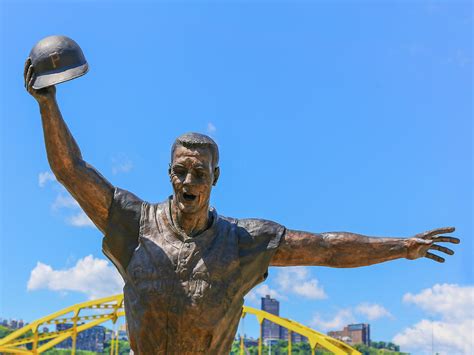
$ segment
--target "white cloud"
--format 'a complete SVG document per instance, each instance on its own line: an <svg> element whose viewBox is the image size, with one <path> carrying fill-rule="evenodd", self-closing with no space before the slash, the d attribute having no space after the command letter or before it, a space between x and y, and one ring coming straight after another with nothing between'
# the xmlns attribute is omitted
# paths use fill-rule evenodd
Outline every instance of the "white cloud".
<svg viewBox="0 0 474 355"><path fill-rule="evenodd" d="M217 129L213 123L209 122L207 126L207 132L208 134L212 134L216 132Z"/></svg>
<svg viewBox="0 0 474 355"><path fill-rule="evenodd" d="M456 320L468 318L474 319L474 286L461 286L454 284L435 284L432 288L426 289L417 294L406 293L403 297L403 301L406 303L413 303L425 311L433 315L439 315L446 320Z"/></svg>
<svg viewBox="0 0 474 355"><path fill-rule="evenodd" d="M76 200L57 182L52 173L49 172L39 173L39 186L44 187L48 181L53 181L55 185L59 187L60 191L57 195L51 206L54 211L60 211L64 210L74 212L74 214L63 217L67 224L76 227L96 227L86 214L82 211L80 206Z"/></svg>
<svg viewBox="0 0 474 355"><path fill-rule="evenodd" d="M325 299L327 296L322 286L319 285L319 281L314 278L310 279L309 270L305 267L288 267L279 271L276 282L282 291L296 294L303 297L311 299Z"/></svg>
<svg viewBox="0 0 474 355"><path fill-rule="evenodd" d="M474 325L473 320L468 319L458 322L433 321L424 319L414 325L405 329L393 338L393 342L401 346L403 350L418 354L432 354L437 353L441 355L449 355L462 354L469 355L473 354L474 349L473 344L473 332Z"/></svg>
<svg viewBox="0 0 474 355"><path fill-rule="evenodd" d="M45 171L47 172L40 172L38 176L38 183L39 187L44 188L47 183L52 181L56 181L56 179L53 173L49 171Z"/></svg>
<svg viewBox="0 0 474 355"><path fill-rule="evenodd" d="M124 156L119 156L112 159L113 166L112 167L112 171L113 175L116 175L122 173L127 173L131 171L133 167L133 162L128 158Z"/></svg>
<svg viewBox="0 0 474 355"><path fill-rule="evenodd" d="M251 291L245 296L245 300L246 300L254 304L258 304L260 302L260 298L265 296L268 295L273 298L280 300L286 300L287 298L276 290L275 289L271 289L267 284L263 284L263 285L257 287Z"/></svg>
<svg viewBox="0 0 474 355"><path fill-rule="evenodd" d="M360 317L356 317L355 314L360 314L369 320L375 320L379 318L386 317L393 318L390 312L380 305L365 302L353 307L344 308L338 311L333 318L325 319L318 313L315 314L309 324L317 330L327 331L332 330L341 330L347 325L361 322Z"/></svg>
<svg viewBox="0 0 474 355"><path fill-rule="evenodd" d="M61 209L64 208L72 209L76 208L80 208L78 202L68 194L61 193L56 196L56 198L51 207L55 210Z"/></svg>
<svg viewBox="0 0 474 355"><path fill-rule="evenodd" d="M76 200L70 195L66 191L58 194L55 200L52 205L53 210L60 210L64 209L72 211L75 211L75 214L65 217L66 223L72 226L77 227L96 227L86 214L82 211L80 206Z"/></svg>
<svg viewBox="0 0 474 355"><path fill-rule="evenodd" d="M76 265L68 269L60 270L54 270L51 266L38 262L35 268L31 271L30 278L27 285L28 290L33 290L46 289L63 293L71 291L85 293L89 299L94 299L111 295L122 292L123 284L123 280L116 270L106 260L95 258L91 255L84 258L77 261Z"/></svg>
<svg viewBox="0 0 474 355"><path fill-rule="evenodd" d="M327 297L323 289L319 284L317 278L310 279L310 275L308 269L304 267L288 267L280 270L276 277L276 289L272 289L266 283L254 289L246 295L245 300L257 305L261 297L268 295L279 300L288 300L287 294L293 294L311 299L323 299Z"/></svg>
<svg viewBox="0 0 474 355"><path fill-rule="evenodd" d="M72 216L67 219L67 221L70 225L78 227L96 227L94 224L86 214L82 211Z"/></svg>
<svg viewBox="0 0 474 355"><path fill-rule="evenodd" d="M311 280L303 282L302 284L294 286L294 293L295 293L304 297L312 299L323 299L327 298L327 296L322 288L318 284L318 280L314 279L311 279Z"/></svg>
<svg viewBox="0 0 474 355"><path fill-rule="evenodd" d="M375 320L384 317L393 318L392 314L386 309L382 306L378 304L364 303L360 303L355 309L356 312L363 315L369 320Z"/></svg>
<svg viewBox="0 0 474 355"><path fill-rule="evenodd" d="M335 316L331 319L324 320L319 314L315 314L310 322L310 326L319 331L341 330L347 325L355 322L355 318L351 309L342 309L337 312Z"/></svg>
<svg viewBox="0 0 474 355"><path fill-rule="evenodd" d="M403 302L414 304L432 316L437 316L442 319L432 320L423 319L417 323L403 330L394 337L393 341L403 347L405 351L409 351L419 354L431 354L432 350L440 354L474 354L474 286L461 286L454 284L437 284L430 288L423 290L417 294L406 293L403 298Z"/></svg>

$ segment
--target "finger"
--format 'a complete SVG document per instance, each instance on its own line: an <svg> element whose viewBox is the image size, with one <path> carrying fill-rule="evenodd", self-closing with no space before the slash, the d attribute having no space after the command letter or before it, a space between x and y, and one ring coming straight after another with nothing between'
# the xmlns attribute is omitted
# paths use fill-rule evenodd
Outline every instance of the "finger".
<svg viewBox="0 0 474 355"><path fill-rule="evenodd" d="M30 65L27 72L25 79L25 86L28 90L28 86L30 82L31 77L33 76L33 67L34 66Z"/></svg>
<svg viewBox="0 0 474 355"><path fill-rule="evenodd" d="M449 255L453 255L454 253L454 251L448 248L434 244L428 249L436 250L440 251Z"/></svg>
<svg viewBox="0 0 474 355"><path fill-rule="evenodd" d="M444 228L439 228L425 232L424 235L426 237L447 233L451 233L455 231L455 228L453 227L442 227Z"/></svg>
<svg viewBox="0 0 474 355"><path fill-rule="evenodd" d="M460 243L460 239L454 237L444 236L435 236L437 237L432 237L431 239L436 242L446 242L455 244L459 244Z"/></svg>
<svg viewBox="0 0 474 355"><path fill-rule="evenodd" d="M444 263L445 259L429 252L428 251L425 255L425 257L433 260L440 263Z"/></svg>

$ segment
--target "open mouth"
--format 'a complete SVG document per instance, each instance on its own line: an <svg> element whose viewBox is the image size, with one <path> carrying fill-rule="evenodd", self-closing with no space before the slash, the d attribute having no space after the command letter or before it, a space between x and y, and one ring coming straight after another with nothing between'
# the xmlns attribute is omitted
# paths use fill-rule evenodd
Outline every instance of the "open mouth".
<svg viewBox="0 0 474 355"><path fill-rule="evenodd" d="M189 193L184 192L183 195L184 200L189 201L193 201L195 200L197 196Z"/></svg>

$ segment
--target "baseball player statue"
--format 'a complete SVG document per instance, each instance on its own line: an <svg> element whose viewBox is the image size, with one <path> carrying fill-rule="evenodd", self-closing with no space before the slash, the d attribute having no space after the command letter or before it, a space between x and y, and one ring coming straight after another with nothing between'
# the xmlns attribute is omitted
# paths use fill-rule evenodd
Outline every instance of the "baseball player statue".
<svg viewBox="0 0 474 355"><path fill-rule="evenodd" d="M211 190L219 181L219 152L216 143L208 136L197 133L187 133L177 138L172 146L169 176L173 192L172 196L157 204L148 203L131 193L114 186L82 157L80 149L62 117L55 95L55 84L74 78L87 72L87 63L78 45L68 37L54 36L40 41L34 48L25 64L24 80L26 89L38 102L41 114L48 160L54 174L81 206L84 211L103 234L103 251L116 267L125 281L123 293L131 349L138 354L220 354L229 353L238 326L245 295L255 286L266 279L269 266L326 266L340 268L360 267L402 258L411 260L425 257L437 262L444 262L443 258L431 252L436 251L451 255L455 252L438 243L459 243L459 239L443 235L454 231L453 227L436 229L406 238L390 238L372 237L346 232L315 233L293 230L271 221L259 219L238 219L221 216L210 205Z"/></svg>

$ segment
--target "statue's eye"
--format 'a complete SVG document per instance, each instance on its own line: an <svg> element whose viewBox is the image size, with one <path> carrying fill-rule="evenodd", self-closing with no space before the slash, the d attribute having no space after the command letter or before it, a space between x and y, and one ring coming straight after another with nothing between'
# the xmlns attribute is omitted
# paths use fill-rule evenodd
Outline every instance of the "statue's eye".
<svg viewBox="0 0 474 355"><path fill-rule="evenodd" d="M197 169L195 172L196 177L200 179L204 179L207 175L206 171L202 169Z"/></svg>
<svg viewBox="0 0 474 355"><path fill-rule="evenodd" d="M173 173L178 176L184 176L186 174L186 170L180 167L173 167L172 170Z"/></svg>

